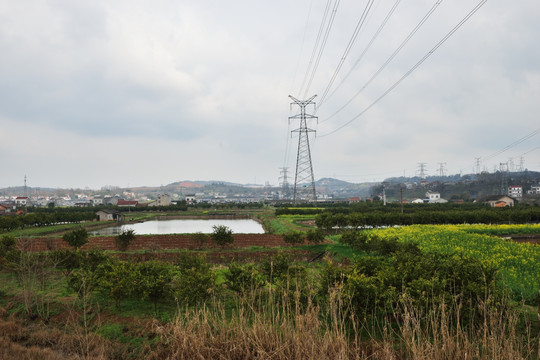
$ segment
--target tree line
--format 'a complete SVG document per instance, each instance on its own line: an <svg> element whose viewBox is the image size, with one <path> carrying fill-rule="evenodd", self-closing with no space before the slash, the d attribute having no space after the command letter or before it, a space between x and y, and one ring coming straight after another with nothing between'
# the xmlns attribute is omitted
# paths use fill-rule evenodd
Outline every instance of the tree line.
<svg viewBox="0 0 540 360"><path fill-rule="evenodd" d="M348 227L357 228L369 226L383 226L402 225L425 224L462 224L467 223L471 224L476 223L490 224L513 223L536 223L540 222L540 208L536 207L525 207L509 209L485 208L474 210L454 210L454 209L443 211L420 210L413 212L401 213L396 211L392 212L387 212L376 210L369 212L351 212L345 213L328 211L321 213L316 216L316 224L318 228L328 230Z"/></svg>

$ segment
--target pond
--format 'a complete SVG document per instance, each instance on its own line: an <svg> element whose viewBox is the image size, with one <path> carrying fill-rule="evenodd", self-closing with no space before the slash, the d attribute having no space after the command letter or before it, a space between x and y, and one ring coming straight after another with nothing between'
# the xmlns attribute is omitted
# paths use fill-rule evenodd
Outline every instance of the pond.
<svg viewBox="0 0 540 360"><path fill-rule="evenodd" d="M92 231L89 232L89 235L97 235L104 236L117 235L125 230L134 230L136 235L165 234L187 234L200 232L209 234L213 232L213 226L222 225L229 227L233 233L252 234L263 234L264 230L261 224L253 220L247 219L177 219L173 220L155 220L132 224L128 224L119 226L113 226Z"/></svg>

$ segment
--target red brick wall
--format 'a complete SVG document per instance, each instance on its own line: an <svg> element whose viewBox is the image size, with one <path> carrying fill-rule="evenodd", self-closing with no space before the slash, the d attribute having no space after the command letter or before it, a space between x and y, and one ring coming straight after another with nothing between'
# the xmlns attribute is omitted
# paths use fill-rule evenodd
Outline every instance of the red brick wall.
<svg viewBox="0 0 540 360"><path fill-rule="evenodd" d="M139 235L135 239L130 245L128 250L133 250L146 249L150 250L167 249L197 249L197 244L192 240L190 235L151 235L147 236ZM285 246L289 246L283 240L282 235L260 234L233 234L234 240L232 247L237 248L244 248L254 246L268 247ZM42 251L69 248L69 245L60 238L33 238L19 240L19 247L31 251ZM106 250L117 250L114 236L106 237L90 237L89 242L82 247L82 249L98 248ZM205 245L205 248L220 248L209 239Z"/></svg>

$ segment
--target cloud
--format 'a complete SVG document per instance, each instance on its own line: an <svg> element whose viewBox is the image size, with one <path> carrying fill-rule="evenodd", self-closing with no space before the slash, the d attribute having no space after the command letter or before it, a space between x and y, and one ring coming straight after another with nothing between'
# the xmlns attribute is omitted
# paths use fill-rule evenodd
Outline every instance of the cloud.
<svg viewBox="0 0 540 360"><path fill-rule="evenodd" d="M186 179L220 179L237 182L269 181L276 184L280 166L294 167L297 139L286 139L298 124L287 125L287 120L297 109L290 112L288 94L296 96L309 64L325 4L307 1L291 2L213 1L202 2L144 1L104 1L82 2L25 0L0 3L0 116L2 161L11 171L0 179L0 186L16 185L27 172L40 186L152 185ZM322 136L358 115L428 52L473 6L467 1L443 2L424 26L372 83L333 119L326 119L363 86L435 2L401 3L376 42L336 93L318 110L317 138L313 140L313 164L316 176L342 176L348 181L380 180L388 174L401 175L404 169L412 175L418 162L427 162L432 170L437 162L447 162L449 169L469 168L475 157L485 157L537 128L536 114L540 111L540 49L536 45L539 34L536 18L540 5L531 0L515 5L490 1L411 75L369 111L333 135ZM342 2L308 94L323 94L363 9L363 3ZM379 2L373 9L334 86L340 83L362 52L392 4ZM497 163L531 149L537 139L532 139L490 161Z"/></svg>

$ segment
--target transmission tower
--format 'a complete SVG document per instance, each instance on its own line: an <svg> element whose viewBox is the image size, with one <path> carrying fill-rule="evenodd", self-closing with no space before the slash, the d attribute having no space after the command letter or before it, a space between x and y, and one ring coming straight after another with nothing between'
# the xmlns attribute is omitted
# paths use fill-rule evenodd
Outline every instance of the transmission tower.
<svg viewBox="0 0 540 360"><path fill-rule="evenodd" d="M418 175L421 179L425 179L426 177L426 163L418 163L418 169L417 173Z"/></svg>
<svg viewBox="0 0 540 360"><path fill-rule="evenodd" d="M522 172L523 172L525 167L524 166L524 157L522 156L520 156L520 159L519 170L517 171Z"/></svg>
<svg viewBox="0 0 540 360"><path fill-rule="evenodd" d="M475 172L476 174L480 174L480 159L482 158L478 157L475 157Z"/></svg>
<svg viewBox="0 0 540 360"><path fill-rule="evenodd" d="M444 162L442 163L438 163L439 165L439 175L440 177L444 177L446 174L446 168L445 170L446 163Z"/></svg>
<svg viewBox="0 0 540 360"><path fill-rule="evenodd" d="M298 105L300 108L300 113L293 116L289 117L289 122L293 119L300 119L300 125L298 129L292 130L292 132L299 132L297 158L294 187L293 200L295 204L298 200L309 201L316 201L316 193L313 170L311 156L309 141L309 133L315 131L307 127L307 119L317 119L317 117L306 113L306 108L309 104L315 106L315 102L311 101L317 96L315 95L306 100L299 100L290 95L288 96L294 101L290 105Z"/></svg>
<svg viewBox="0 0 540 360"><path fill-rule="evenodd" d="M279 181L280 179L280 185L282 189L283 195L286 199L290 194L290 185L288 181L288 167L283 167L281 168L280 169L280 176Z"/></svg>

